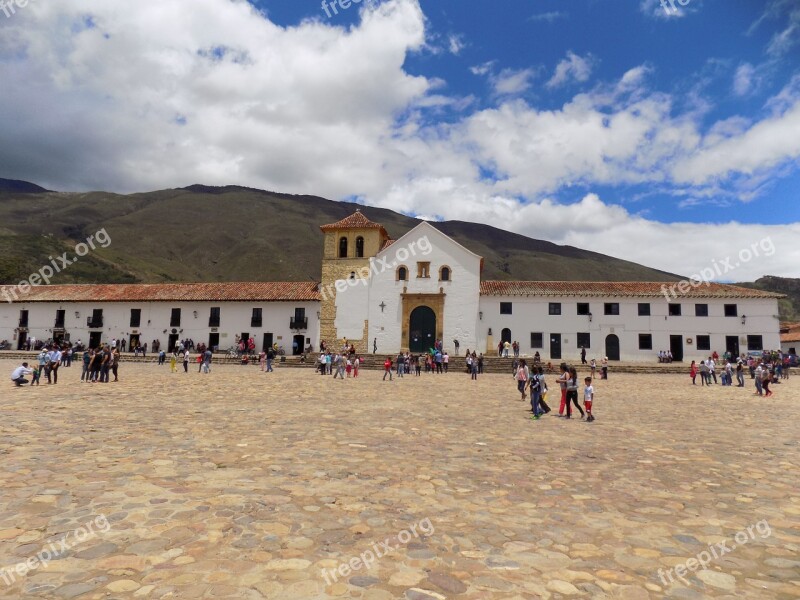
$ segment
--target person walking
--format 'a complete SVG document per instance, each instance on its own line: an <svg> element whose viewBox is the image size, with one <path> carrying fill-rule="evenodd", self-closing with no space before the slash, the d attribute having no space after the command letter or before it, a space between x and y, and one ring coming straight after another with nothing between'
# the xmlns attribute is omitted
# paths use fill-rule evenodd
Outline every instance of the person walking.
<svg viewBox="0 0 800 600"><path fill-rule="evenodd" d="M581 364L587 364L586 357L586 351L585 346L582 346L580 356L581 360Z"/></svg>
<svg viewBox="0 0 800 600"><path fill-rule="evenodd" d="M762 371L762 388L765 397L769 397L774 394L769 388L771 381L772 375L768 366Z"/></svg>
<svg viewBox="0 0 800 600"><path fill-rule="evenodd" d="M184 372L188 374L188 367L190 356L189 350L187 346L184 351L183 354L183 364Z"/></svg>
<svg viewBox="0 0 800 600"><path fill-rule="evenodd" d="M566 397L567 419L571 419L571 404L574 404L581 414L581 420L586 416L578 401L578 378L576 370L574 367L570 367L568 371L567 392Z"/></svg>
<svg viewBox="0 0 800 600"><path fill-rule="evenodd" d="M112 349L111 360L111 369L114 376L114 382L118 382L118 371L119 367L120 353L116 347Z"/></svg>
<svg viewBox="0 0 800 600"><path fill-rule="evenodd" d="M530 373L525 360L521 359L519 362L515 376L517 383L518 390L521 394L520 400L523 401L527 398L526 390Z"/></svg>
<svg viewBox="0 0 800 600"><path fill-rule="evenodd" d="M690 367L690 376L692 380L692 384L696 386L696 377L698 373L698 370L696 365L696 361L692 360Z"/></svg>
<svg viewBox="0 0 800 600"><path fill-rule="evenodd" d="M62 353L57 345L52 345L52 351L49 353L50 369L47 375L48 383L52 382L50 376L51 374L53 379L53 384L57 384L58 376L58 369L61 363L62 357Z"/></svg>
<svg viewBox="0 0 800 600"><path fill-rule="evenodd" d="M541 417L540 411L541 383L539 373L539 369L533 365L528 382L529 391L530 391L532 419L537 420Z"/></svg>
<svg viewBox="0 0 800 600"><path fill-rule="evenodd" d="M471 355L471 380L477 380L478 376L478 361L474 350Z"/></svg>
<svg viewBox="0 0 800 600"><path fill-rule="evenodd" d="M561 400L559 410L559 416L563 416L565 411L567 400L567 385L569 378L569 370L566 363L560 363L560 375L557 380L559 384L561 393Z"/></svg>
<svg viewBox="0 0 800 600"><path fill-rule="evenodd" d="M737 361L736 371L737 383L737 387L745 387L744 374L744 365L740 357Z"/></svg>
<svg viewBox="0 0 800 600"><path fill-rule="evenodd" d="M392 379L392 368L393 364L392 359L389 355L384 362L384 370L383 381L385 381L388 374L390 382Z"/></svg>
<svg viewBox="0 0 800 600"><path fill-rule="evenodd" d="M173 349L173 351L170 358L170 372L172 373L176 373L177 369L178 353L176 349Z"/></svg>
<svg viewBox="0 0 800 600"><path fill-rule="evenodd" d="M275 357L275 350L271 347L267 349L266 356L266 372L268 373L273 372L272 363Z"/></svg>
<svg viewBox="0 0 800 600"><path fill-rule="evenodd" d="M594 389L592 385L592 381L591 377L586 377L584 381L585 385L584 390L584 405L586 409L587 417L587 422L591 422L595 420L593 415L592 410L594 395Z"/></svg>

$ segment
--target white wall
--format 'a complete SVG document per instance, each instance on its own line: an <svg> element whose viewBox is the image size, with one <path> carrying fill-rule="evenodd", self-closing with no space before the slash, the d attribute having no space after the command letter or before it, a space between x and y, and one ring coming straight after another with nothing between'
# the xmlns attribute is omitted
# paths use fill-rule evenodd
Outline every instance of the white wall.
<svg viewBox="0 0 800 600"><path fill-rule="evenodd" d="M88 342L90 330L87 326L87 317L91 316L93 309L103 309L102 340L107 341L114 337L128 340L132 331L139 332L141 343L147 343L149 349L154 339L160 339L162 348L166 349L168 337L173 328L170 324L171 308L181 308L181 325L177 327L179 339L192 338L196 344L202 342L207 343L212 329L208 324L211 306L221 308L220 325L217 329L220 335L219 348L223 349L234 344L236 334L247 333L256 339L256 348L261 349L264 333L273 332L275 342L284 346L287 353L291 353L292 339L296 332L290 329L290 320L294 315L294 308L305 308L309 329L300 332L317 348L319 337L319 301L294 302L152 302L130 303L125 302L69 303L5 303L0 306L0 339L8 339L16 350L16 343L12 341L21 310L29 310L29 335L41 339L51 338L57 309L65 310L65 328L72 341ZM262 308L262 327L251 327L252 308ZM131 309L142 309L140 327L130 327Z"/></svg>
<svg viewBox="0 0 800 600"><path fill-rule="evenodd" d="M405 345L402 339L402 295L404 286L409 294L438 294L441 287L445 293L443 335L444 348L453 354L454 348L453 340L458 339L460 344L460 353L464 353L467 347L474 348L476 343L476 325L480 294L480 258L427 223L423 222L376 256L376 264L381 265L381 260L388 261L389 269L373 269L369 293L369 337L371 350L373 339L377 339L378 353L395 352ZM430 278L417 278L417 261L430 262ZM401 265L406 265L409 274L408 281L396 281L396 269ZM450 281L439 281L441 266L448 266L451 270ZM408 248L415 242L416 253ZM403 248L409 253L404 259ZM383 310L379 307L382 302L385 306Z"/></svg>
<svg viewBox="0 0 800 600"><path fill-rule="evenodd" d="M589 332L591 347L587 348L587 359L595 358L600 359L605 355L605 337L613 333L620 338L621 359L628 361L655 361L660 350L670 350L670 335L682 335L684 339L684 359L689 361L709 354L716 349L721 355L725 350L725 336L739 336L740 352L748 351L746 335L762 335L764 349L779 347L779 329L777 299L719 299L709 298L673 301L682 304L682 316L668 316L668 302L662 298L541 297L515 297L481 296L480 308L482 312L479 347L485 350L488 328L492 329L494 346L499 342L502 328L511 329L512 339L520 343L522 353L532 355L537 349L545 360L550 356L549 337L551 333L562 333L562 359L570 361L578 359L580 352L577 342L577 333ZM696 335L711 335L711 351L697 351L696 346ZM652 334L653 350L639 350L639 333ZM620 316L604 315L605 302L619 302ZM531 332L543 332L543 348L531 348ZM708 304L709 317L695 317L695 302ZM589 303L592 321L586 316L576 314L578 302ZM738 317L724 317L724 304L737 304ZM562 316L549 316L549 302L561 302ZM650 302L651 316L638 316L638 302ZM512 315L500 315L500 302L512 302ZM747 315L745 326L741 322L741 315ZM687 337L692 339L692 345L687 344Z"/></svg>

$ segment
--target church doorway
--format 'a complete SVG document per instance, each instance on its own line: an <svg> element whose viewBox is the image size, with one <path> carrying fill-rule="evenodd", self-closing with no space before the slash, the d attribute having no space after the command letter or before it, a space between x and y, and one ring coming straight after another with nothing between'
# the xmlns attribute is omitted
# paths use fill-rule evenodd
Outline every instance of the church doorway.
<svg viewBox="0 0 800 600"><path fill-rule="evenodd" d="M409 350L412 352L424 352L433 347L436 337L436 316L434 310L427 306L419 306L412 311L410 315L409 338Z"/></svg>

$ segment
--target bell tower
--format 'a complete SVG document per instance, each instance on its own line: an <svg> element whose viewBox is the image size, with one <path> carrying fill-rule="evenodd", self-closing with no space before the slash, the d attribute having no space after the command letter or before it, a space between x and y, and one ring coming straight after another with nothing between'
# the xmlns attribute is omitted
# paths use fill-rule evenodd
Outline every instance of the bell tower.
<svg viewBox="0 0 800 600"><path fill-rule="evenodd" d="M338 349L343 336L338 333L336 326L337 303L337 280L341 290L349 278L370 278L370 259L376 256L389 238L383 226L369 220L358 209L355 213L335 223L324 225L320 227L324 235L321 282L320 339L325 340L330 349ZM353 343L358 352L369 352L368 327L368 319L365 319L362 339L348 338L348 342Z"/></svg>

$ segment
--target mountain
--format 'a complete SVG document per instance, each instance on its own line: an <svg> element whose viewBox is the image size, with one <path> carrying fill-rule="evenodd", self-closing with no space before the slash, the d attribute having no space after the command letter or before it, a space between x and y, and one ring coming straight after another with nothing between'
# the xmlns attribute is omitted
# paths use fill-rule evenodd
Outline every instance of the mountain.
<svg viewBox="0 0 800 600"><path fill-rule="evenodd" d="M112 242L105 248L96 248L53 279L53 283L114 282L319 280L323 238L318 226L340 220L360 208L369 219L383 224L395 240L420 221L385 209L367 207L310 196L295 196L236 186L214 187L195 185L186 188L125 195L101 192L75 193L0 191L0 283L16 283L48 263L50 258L69 251L97 230L105 229ZM678 276L596 253L526 237L481 224L451 221L434 225L471 250L484 257L484 279L550 280L554 279L675 281Z"/></svg>
<svg viewBox="0 0 800 600"><path fill-rule="evenodd" d="M746 283L737 283L736 285L767 291L785 294L787 298L779 300L779 311L781 320L785 321L800 322L800 278L786 278L774 276L764 276L754 282Z"/></svg>
<svg viewBox="0 0 800 600"><path fill-rule="evenodd" d="M0 192L27 193L39 193L49 191L35 184L24 181L6 179L0 178Z"/></svg>

